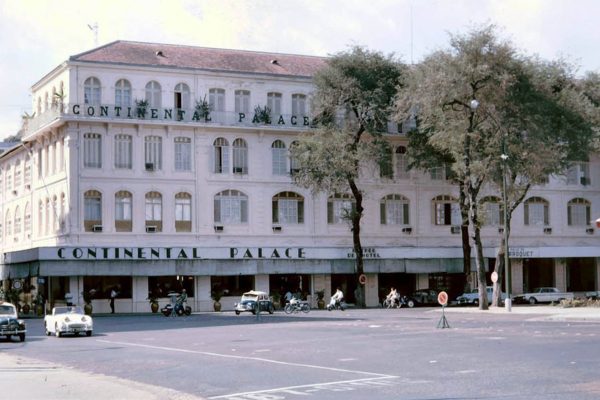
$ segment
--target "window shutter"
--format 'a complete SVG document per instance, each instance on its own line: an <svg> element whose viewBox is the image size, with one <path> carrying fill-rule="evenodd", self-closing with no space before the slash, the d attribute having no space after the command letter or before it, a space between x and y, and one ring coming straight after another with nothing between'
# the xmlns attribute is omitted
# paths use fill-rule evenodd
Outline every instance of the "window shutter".
<svg viewBox="0 0 600 400"><path fill-rule="evenodd" d="M277 223L279 222L278 215L278 202L277 200L273 200L272 203L272 219L273 223Z"/></svg>
<svg viewBox="0 0 600 400"><path fill-rule="evenodd" d="M298 214L298 223L300 224L304 223L304 202L301 200L300 199L297 203L297 207L299 208L297 210Z"/></svg>
<svg viewBox="0 0 600 400"><path fill-rule="evenodd" d="M524 223L525 225L529 225L529 207L527 203L525 204L524 205Z"/></svg>
<svg viewBox="0 0 600 400"><path fill-rule="evenodd" d="M588 225L592 224L591 223L591 207L588 205L586 205L586 220L585 224Z"/></svg>
<svg viewBox="0 0 600 400"><path fill-rule="evenodd" d="M386 206L385 202L381 202L380 205L380 224L385 225L386 223Z"/></svg>
<svg viewBox="0 0 600 400"><path fill-rule="evenodd" d="M549 209L548 205L544 204L544 209L543 207L544 213L544 225L549 225Z"/></svg>
<svg viewBox="0 0 600 400"><path fill-rule="evenodd" d="M572 225L572 206L570 205L568 205L567 210L568 227Z"/></svg>
<svg viewBox="0 0 600 400"><path fill-rule="evenodd" d="M224 173L228 173L229 171L229 146L222 146L221 149L221 158L222 156L221 165L221 172Z"/></svg>
<svg viewBox="0 0 600 400"><path fill-rule="evenodd" d="M451 225L451 215L452 217L451 203L444 203L444 225Z"/></svg>
<svg viewBox="0 0 600 400"><path fill-rule="evenodd" d="M403 206L403 224L408 225L409 225L409 205L408 203L404 203Z"/></svg>
<svg viewBox="0 0 600 400"><path fill-rule="evenodd" d="M328 201L327 206L327 222L330 224L334 223L333 222L333 203L332 201Z"/></svg>
<svg viewBox="0 0 600 400"><path fill-rule="evenodd" d="M246 198L240 201L241 213L241 222L244 223L248 222L248 212L247 207L248 207Z"/></svg>
<svg viewBox="0 0 600 400"><path fill-rule="evenodd" d="M221 222L220 200L220 199L215 198L214 203L214 222Z"/></svg>

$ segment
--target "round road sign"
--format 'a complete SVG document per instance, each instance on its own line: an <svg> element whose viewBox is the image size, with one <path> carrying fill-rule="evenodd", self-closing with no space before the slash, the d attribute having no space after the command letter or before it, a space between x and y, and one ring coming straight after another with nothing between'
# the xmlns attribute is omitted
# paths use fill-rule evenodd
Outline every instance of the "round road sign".
<svg viewBox="0 0 600 400"><path fill-rule="evenodd" d="M361 274L359 277L359 283L362 285L366 284L366 281L367 279L365 274Z"/></svg>
<svg viewBox="0 0 600 400"><path fill-rule="evenodd" d="M443 306L447 304L448 300L448 296L446 292L445 291L441 291L438 295L437 299L439 304Z"/></svg>
<svg viewBox="0 0 600 400"><path fill-rule="evenodd" d="M498 274L495 270L491 275L491 279L493 283L496 283L498 280Z"/></svg>

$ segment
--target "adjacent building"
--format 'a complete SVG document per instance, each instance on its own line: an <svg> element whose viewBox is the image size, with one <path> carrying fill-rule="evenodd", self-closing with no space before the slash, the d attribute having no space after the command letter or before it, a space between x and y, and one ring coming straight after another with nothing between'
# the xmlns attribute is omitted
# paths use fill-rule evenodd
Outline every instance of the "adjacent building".
<svg viewBox="0 0 600 400"><path fill-rule="evenodd" d="M137 42L117 41L70 58L32 85L34 118L27 120L23 142L0 155L0 278L5 289L15 285L24 289L26 303L39 293L51 304L62 302L68 292L81 304L84 293L93 293L95 312L108 311L110 290L117 289L116 312L147 312L149 295L168 301L167 293L185 288L194 311L212 310L211 292L224 292L224 309L229 308L242 292L256 288L275 295L299 290L314 302L316 292L341 287L352 303L356 286L350 229L342 212L353 205L348 194L314 193L294 185L291 177L298 166L288 153L295 140L311 130L312 75L327 63L325 58ZM366 259L366 305L377 306L382 291L394 286L404 293L423 288L445 289L453 296L461 293L463 268L457 188L447 180L444 165L425 172L407 170L405 124L389 124L386 136L393 146L393 167L386 171L366 166L363 179L366 201L362 233ZM534 188L514 215L511 235L512 293L519 293L537 286L556 286L564 290L587 291L600 289L600 251L598 231L590 224L600 213L600 159L593 154L588 161L575 163L563 176L552 176L546 185ZM493 271L493 260L501 238L500 194L491 190L485 202L486 225L483 230L487 268Z"/></svg>

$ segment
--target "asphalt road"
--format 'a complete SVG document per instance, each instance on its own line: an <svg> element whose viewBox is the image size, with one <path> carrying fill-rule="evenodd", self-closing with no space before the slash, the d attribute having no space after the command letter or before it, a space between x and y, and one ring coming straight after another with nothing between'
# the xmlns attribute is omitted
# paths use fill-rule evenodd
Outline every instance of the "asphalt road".
<svg viewBox="0 0 600 400"><path fill-rule="evenodd" d="M42 320L27 320L28 336L26 343L0 341L0 353L65 367L69 373L85 373L89 379L104 379L87 399L137 398L136 392L109 393L109 383L114 382L155 393L155 398L253 400L314 399L513 399L580 400L600 398L600 319L589 322L547 320L544 316L492 313L447 313L449 329L437 329L441 315L437 309L423 309L322 311L314 310L307 314L286 315L281 312L262 316L259 321L251 314L236 316L232 312L197 314L187 317L168 318L156 315L134 316L96 316L93 337L45 337ZM0 386L13 385L20 381L7 382L9 376L0 372Z"/></svg>

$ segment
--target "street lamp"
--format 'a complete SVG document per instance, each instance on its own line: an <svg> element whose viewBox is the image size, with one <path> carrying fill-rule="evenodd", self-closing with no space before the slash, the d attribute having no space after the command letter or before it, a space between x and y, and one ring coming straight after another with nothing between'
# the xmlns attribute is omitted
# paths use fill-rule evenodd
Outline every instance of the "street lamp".
<svg viewBox="0 0 600 400"><path fill-rule="evenodd" d="M503 208L503 232L505 247L504 257L505 271L505 282L506 292L505 307L506 311L511 312L511 302L510 273L509 256L508 233L508 211L506 183L506 163L508 159L508 155L505 152L505 144L503 141L503 153L500 157L502 161L502 186Z"/></svg>

